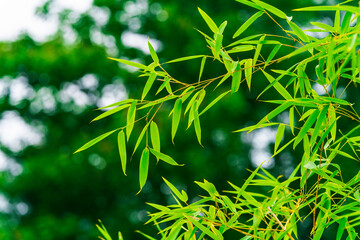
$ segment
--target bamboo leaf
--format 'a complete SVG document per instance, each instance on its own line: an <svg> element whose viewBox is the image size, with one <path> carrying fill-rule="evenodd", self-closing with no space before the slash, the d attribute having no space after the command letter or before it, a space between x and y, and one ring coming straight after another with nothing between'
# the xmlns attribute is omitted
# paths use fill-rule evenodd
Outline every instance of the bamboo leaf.
<svg viewBox="0 0 360 240"><path fill-rule="evenodd" d="M265 63L264 69L267 65L268 65L279 50L282 45L276 45L271 52L268 57Z"/></svg>
<svg viewBox="0 0 360 240"><path fill-rule="evenodd" d="M143 138L148 128L149 124L148 122L144 127L139 136L134 148L132 156L134 153L135 153Z"/></svg>
<svg viewBox="0 0 360 240"><path fill-rule="evenodd" d="M203 11L199 8L198 9L202 17L205 21L209 27L212 31L212 32L216 34L219 33L219 30L217 26L213 20Z"/></svg>
<svg viewBox="0 0 360 240"><path fill-rule="evenodd" d="M184 197L177 189L175 186L163 177L162 177L164 181L166 184L176 196L177 197L182 201L185 202L187 201Z"/></svg>
<svg viewBox="0 0 360 240"><path fill-rule="evenodd" d="M164 80L164 81L159 88L155 95L156 95L163 90L166 85L170 84L170 78L169 77L165 77Z"/></svg>
<svg viewBox="0 0 360 240"><path fill-rule="evenodd" d="M99 120L109 116L118 112L121 110L122 110L129 107L131 105L129 104L125 104L120 106L119 106L115 108L109 110L101 114L92 120L91 122Z"/></svg>
<svg viewBox="0 0 360 240"><path fill-rule="evenodd" d="M230 74L228 74L224 75L224 76L217 85L214 90L219 86L230 77Z"/></svg>
<svg viewBox="0 0 360 240"><path fill-rule="evenodd" d="M157 158L164 161L165 162L171 165L178 166L182 166L178 164L174 159L169 156L154 149L150 148L150 152Z"/></svg>
<svg viewBox="0 0 360 240"><path fill-rule="evenodd" d="M329 32L334 32L335 30L334 28L329 25L325 24L326 23L316 22L310 22L311 24L315 26L323 29Z"/></svg>
<svg viewBox="0 0 360 240"><path fill-rule="evenodd" d="M265 43L261 43L264 41L265 37L265 35L263 36L259 39L259 43L257 45L256 50L254 56L253 62L255 66L257 64L257 60L260 54L260 52L262 48L262 45Z"/></svg>
<svg viewBox="0 0 360 240"><path fill-rule="evenodd" d="M184 112L184 117L186 114L191 108L196 100L200 93L200 91L199 91L195 93L189 102Z"/></svg>
<svg viewBox="0 0 360 240"><path fill-rule="evenodd" d="M277 152L278 146L279 146L284 134L285 129L285 125L284 124L280 124L278 127L278 129L276 135L275 141L274 152Z"/></svg>
<svg viewBox="0 0 360 240"><path fill-rule="evenodd" d="M195 131L197 138L198 141L200 145L202 145L201 140L201 129L199 116L196 110L194 121L194 125Z"/></svg>
<svg viewBox="0 0 360 240"><path fill-rule="evenodd" d="M247 20L238 30L234 33L233 38L236 38L237 37L242 33L256 20L261 16L262 16L264 12L262 11L260 11L256 13Z"/></svg>
<svg viewBox="0 0 360 240"><path fill-rule="evenodd" d="M287 21L289 25L294 32L300 39L301 41L305 42L309 42L309 38L308 37L303 31L303 30L294 23L290 21Z"/></svg>
<svg viewBox="0 0 360 240"><path fill-rule="evenodd" d="M229 53L234 53L243 52L250 51L256 48L252 45L239 45L241 46L237 46L226 52Z"/></svg>
<svg viewBox="0 0 360 240"><path fill-rule="evenodd" d="M180 120L181 114L182 103L181 99L177 99L174 105L173 111L172 124L172 129L171 133L172 137L172 141L174 142L174 138L177 131Z"/></svg>
<svg viewBox="0 0 360 240"><path fill-rule="evenodd" d="M159 64L159 59L153 47L150 42L151 41L148 41L148 45L151 56L153 60L156 64Z"/></svg>
<svg viewBox="0 0 360 240"><path fill-rule="evenodd" d="M333 6L316 6L301 8L295 9L292 11L335 11L339 10L342 11L346 11L354 13L360 14L360 10L358 7L342 5L337 5Z"/></svg>
<svg viewBox="0 0 360 240"><path fill-rule="evenodd" d="M326 115L328 111L329 107L328 105L326 106L324 106L319 115L315 125L313 133L310 140L310 146L313 146L315 143L316 139L319 135L321 131L321 127L322 125L326 120Z"/></svg>
<svg viewBox="0 0 360 240"><path fill-rule="evenodd" d="M150 133L152 145L154 150L160 152L160 137L158 127L156 123L152 121L150 125ZM157 158L157 162L159 159L160 158Z"/></svg>
<svg viewBox="0 0 360 240"><path fill-rule="evenodd" d="M188 56L175 59L172 60L165 63L165 64L179 62L190 60L198 58L201 58L205 56L206 55L194 55L192 56Z"/></svg>
<svg viewBox="0 0 360 240"><path fill-rule="evenodd" d="M200 112L199 116L200 116L206 112L208 110L220 100L231 91L226 91L228 92L225 92L220 95L209 104Z"/></svg>
<svg viewBox="0 0 360 240"><path fill-rule="evenodd" d="M222 35L227 25L227 21L224 21L219 27L219 34L221 34Z"/></svg>
<svg viewBox="0 0 360 240"><path fill-rule="evenodd" d="M340 30L341 34L346 33L349 27L352 15L352 13L350 12L346 12L343 18L342 25L341 23L341 28Z"/></svg>
<svg viewBox="0 0 360 240"><path fill-rule="evenodd" d="M222 46L223 35L217 34L215 34L215 49L214 53L216 54L214 54L215 58L219 58L219 54Z"/></svg>
<svg viewBox="0 0 360 240"><path fill-rule="evenodd" d="M341 240L343 234L345 229L346 221L347 223L346 218L342 218L336 222L340 223L339 224L339 225L336 236L336 240Z"/></svg>
<svg viewBox="0 0 360 240"><path fill-rule="evenodd" d="M292 98L292 97L288 91L279 83L279 80L285 75L283 75L279 77L275 80L271 75L267 73L263 70L261 68L261 70L267 79L270 83L259 95L260 96L267 90L272 86L276 89L278 93L283 96L286 100L291 100Z"/></svg>
<svg viewBox="0 0 360 240"><path fill-rule="evenodd" d="M139 177L140 189L139 193L141 191L145 184L147 180L148 175L149 161L149 152L148 148L145 148L142 153L140 161L139 172Z"/></svg>
<svg viewBox="0 0 360 240"><path fill-rule="evenodd" d="M118 146L119 154L121 162L123 172L126 177L126 167L127 161L126 144L125 135L124 131L119 131L118 136Z"/></svg>
<svg viewBox="0 0 360 240"><path fill-rule="evenodd" d="M319 115L319 111L320 110L316 109L307 120L302 127L300 131L296 137L296 139L294 143L294 148L296 147L299 142L303 139L305 134L307 134L308 131L315 122Z"/></svg>
<svg viewBox="0 0 360 240"><path fill-rule="evenodd" d="M138 68L146 70L151 71L151 69L149 67L142 64L130 61L123 59L119 59L108 57L109 59L120 62L127 65Z"/></svg>
<svg viewBox="0 0 360 240"><path fill-rule="evenodd" d="M151 88L156 78L157 74L155 73L151 73L151 74L148 79L143 90L141 100L143 100L144 99Z"/></svg>
<svg viewBox="0 0 360 240"><path fill-rule="evenodd" d="M130 102L134 101L134 99L128 99L124 100L117 102L111 104L100 108L95 109L98 110L100 110L108 108L117 106L122 105L129 103L132 103Z"/></svg>
<svg viewBox="0 0 360 240"><path fill-rule="evenodd" d="M294 134L294 107L291 107L289 111L289 123L293 136Z"/></svg>
<svg viewBox="0 0 360 240"><path fill-rule="evenodd" d="M257 9L261 11L261 10L265 10L264 9L257 5L247 0L236 0L236 1L249 6Z"/></svg>
<svg viewBox="0 0 360 240"><path fill-rule="evenodd" d="M242 73L241 66L239 62L236 62L236 67L232 75L233 75L232 80L231 90L233 94L234 93L237 92L240 86L241 81L241 77Z"/></svg>
<svg viewBox="0 0 360 240"><path fill-rule="evenodd" d="M99 136L94 139L91 140L85 144L77 150L74 153L74 154L81 151L85 150L90 147L107 137L116 131L118 129L114 130L113 130L109 132L103 134Z"/></svg>
<svg viewBox="0 0 360 240"><path fill-rule="evenodd" d="M244 69L245 73L245 78L249 89L250 91L251 83L253 68L253 59L246 59L245 61L245 65Z"/></svg>
<svg viewBox="0 0 360 240"><path fill-rule="evenodd" d="M289 101L287 101L285 102L276 108L268 114L261 120L260 120L256 126L258 126L264 123L269 121L273 118L279 114L284 111L292 105L293 105L293 102Z"/></svg>
<svg viewBox="0 0 360 240"><path fill-rule="evenodd" d="M199 83L201 79L201 78L204 68L206 61L206 57L205 55L202 59L200 68L199 77Z"/></svg>
<svg viewBox="0 0 360 240"><path fill-rule="evenodd" d="M133 129L134 124L135 122L136 112L136 108L137 100L133 101L129 109L128 108L127 116L127 120L126 131L127 141L129 141L130 136Z"/></svg>
<svg viewBox="0 0 360 240"><path fill-rule="evenodd" d="M277 8L271 5L261 1L257 0L251 0L259 6L272 13L281 18L286 19L287 19L287 15L283 12Z"/></svg>

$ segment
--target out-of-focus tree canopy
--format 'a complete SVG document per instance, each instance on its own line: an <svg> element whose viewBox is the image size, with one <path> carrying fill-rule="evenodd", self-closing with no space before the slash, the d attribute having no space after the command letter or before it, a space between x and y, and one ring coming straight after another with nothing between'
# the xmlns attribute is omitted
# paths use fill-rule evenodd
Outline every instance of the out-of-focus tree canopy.
<svg viewBox="0 0 360 240"><path fill-rule="evenodd" d="M12 138L1 133L0 146L0 157L7 160L6 168L0 172L0 199L5 207L0 204L0 239L52 239L91 239L98 235L94 225L100 218L112 233L120 229L126 239L141 239L140 235L134 232L147 221L146 201L166 204L172 201L170 193L161 180L162 175L176 185L185 188L191 197L194 188L193 180L201 181L205 178L221 189L227 189L227 181L241 184L248 175L247 168L256 168L255 159L268 156L268 147L274 143L267 139L271 132L248 136L230 132L251 123L249 119L259 119L267 109L256 105L254 99L263 87L254 78L252 92L240 91L215 106L206 116L206 120L202 123L204 148L192 143L195 136L191 129L177 136L174 146L171 142L170 126L165 123L161 126L163 135L162 147L185 167L172 167L160 164L150 167L150 178L142 192L138 196L138 165L139 153L135 154L128 168L127 177L123 175L116 145L111 137L86 151L73 156L74 151L85 142L106 131L116 128L126 117L120 114L111 118L88 124L97 114L93 109L130 97L139 97L145 79L137 77L133 69L126 68L107 58L108 56L135 59L145 64L151 61L145 46L147 37L156 46L159 57L164 61L201 52L207 53L203 38L197 30L208 31L197 9L199 5L217 22L229 21L224 38L224 43L231 38L236 29L254 13L253 9L247 8L235 1L194 1L190 0L174 1L132 1L94 0L93 7L87 12L79 16L67 9L58 14L60 25L57 33L45 42L37 42L24 34L17 41L0 43L0 111L1 115L0 124L9 116L16 117L30 125L40 141L34 142L24 137L16 146L7 144L5 138ZM322 1L293 1L279 0L273 4L297 19L308 23L310 19L328 21L328 12L317 12L302 13L290 12L291 9L316 4ZM187 82L198 81L199 60L189 64L173 64L166 70ZM299 159L285 152L269 165L269 172L286 175ZM260 20L248 30L251 34L276 30L277 26L270 20ZM45 18L52 13L53 0L38 9L39 16ZM208 67L203 77L218 76L221 69ZM152 233L157 230L147 225L142 231ZM135 145L135 137L128 145ZM134 131L140 133L141 129L135 127ZM353 97L355 93L347 92Z"/></svg>

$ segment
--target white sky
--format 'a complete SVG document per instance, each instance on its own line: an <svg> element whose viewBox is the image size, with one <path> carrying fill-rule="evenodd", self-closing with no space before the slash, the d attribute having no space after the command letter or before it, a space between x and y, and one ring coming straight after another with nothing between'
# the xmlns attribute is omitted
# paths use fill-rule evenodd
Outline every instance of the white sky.
<svg viewBox="0 0 360 240"><path fill-rule="evenodd" d="M48 36L56 32L57 24L55 17L45 21L34 15L36 8L44 3L44 0L0 0L0 41L13 41L21 32L26 31L34 38L39 41L45 40L47 36ZM55 0L54 5L58 11L61 9L68 8L80 12L84 12L90 8L93 0Z"/></svg>

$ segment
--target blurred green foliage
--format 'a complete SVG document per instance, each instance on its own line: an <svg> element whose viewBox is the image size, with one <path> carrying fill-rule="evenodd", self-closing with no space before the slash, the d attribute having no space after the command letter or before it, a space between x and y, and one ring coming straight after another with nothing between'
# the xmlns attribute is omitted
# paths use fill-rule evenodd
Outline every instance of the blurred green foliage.
<svg viewBox="0 0 360 240"><path fill-rule="evenodd" d="M129 162L126 178L122 173L120 160L114 138L107 139L87 151L75 155L71 154L85 142L104 132L115 128L127 118L124 114L86 125L97 113L93 111L104 94L115 92L115 102L124 99L124 89L129 97L140 97L144 79L109 60L107 56L136 59L144 63L150 62L150 56L139 49L124 45L124 36L129 33L141 34L147 37L161 42L158 52L161 61L208 51L203 43L203 38L194 28L203 31L207 28L200 15L194 15L198 6L212 16L217 23L228 20L229 24L224 37L224 44L240 25L254 13L253 9L247 8L234 1L162 1L132 1L94 0L93 9L108 13L108 20L103 26L97 23L90 11L74 19L70 10L65 10L58 14L60 26L56 34L46 42L38 42L23 34L17 41L0 43L0 77L13 79L22 76L26 78L34 93L33 97L16 102L11 102L11 91L0 96L0 112L16 111L28 124L41 124L44 138L40 145L30 146L16 152L4 145L0 145L0 150L22 166L22 172L16 176L9 170L0 172L0 193L8 199L10 204L7 210L0 213L0 239L42 239L91 239L99 235L94 225L100 217L111 233L121 230L125 239L141 239L140 235L134 232L148 219L146 210L150 209L146 202L169 204L173 200L160 176L163 176L177 186L187 190L189 196L194 196L195 188L193 181L201 181L205 178L221 189L227 189L227 180L240 185L249 174L246 170L255 168L250 159L251 143L244 141L242 135L230 132L253 123L248 119L259 119L268 109L255 103L254 99L262 88L261 81L253 80L252 92L242 90L216 105L207 114L202 124L204 149L188 139L197 139L191 129L178 135L173 146L171 142L170 126L165 123L157 122L162 130L162 149L186 166L180 168L166 165L150 166L150 179L138 196L138 161ZM280 0L273 4L295 16L298 21L326 19L328 12L317 12L302 13L290 12L290 9L313 5L312 1L292 1ZM178 63L168 67L167 71L186 82L198 81L198 69L201 64ZM283 175L299 161L298 157L289 155L275 159L275 166L269 170L276 175ZM282 31L270 21L260 20L249 30L249 34L271 31ZM52 13L53 2L50 1L37 11L40 16L45 18ZM209 61L208 71L203 73L205 77L217 76L218 68ZM94 87L86 87L83 81L89 74L97 80ZM76 39L70 42L67 38L69 29L75 33ZM152 226L144 226L141 231L152 233L156 231ZM357 102L356 93L348 91L350 98ZM97 41L94 32L100 33L104 41ZM67 88L73 98L63 95ZM21 203L26 203L26 211L21 211ZM85 94L85 102L76 102ZM136 153L133 158L140 159L140 153ZM134 128L135 134L139 134L141 129ZM130 139L130 145L135 145L135 139ZM350 166L346 171L354 171ZM179 125L184 131L185 126Z"/></svg>

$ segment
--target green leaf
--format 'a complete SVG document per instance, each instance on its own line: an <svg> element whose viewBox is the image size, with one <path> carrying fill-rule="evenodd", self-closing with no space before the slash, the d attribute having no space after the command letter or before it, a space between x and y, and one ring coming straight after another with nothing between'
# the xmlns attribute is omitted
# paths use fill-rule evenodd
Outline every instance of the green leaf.
<svg viewBox="0 0 360 240"><path fill-rule="evenodd" d="M256 13L247 20L238 30L234 33L233 38L236 38L237 37L242 33L256 20L261 16L262 16L264 12L262 11L260 11Z"/></svg>
<svg viewBox="0 0 360 240"><path fill-rule="evenodd" d="M303 139L305 134L307 134L308 131L315 122L317 119L319 115L319 111L320 110L316 109L307 120L302 127L300 131L296 137L296 139L294 143L294 149L299 142Z"/></svg>
<svg viewBox="0 0 360 240"><path fill-rule="evenodd" d="M176 196L177 197L182 201L185 202L188 200L185 198L184 197L177 189L175 186L163 177L162 177L164 181L171 190Z"/></svg>
<svg viewBox="0 0 360 240"><path fill-rule="evenodd" d="M294 107L291 107L289 111L289 123L293 136L294 134Z"/></svg>
<svg viewBox="0 0 360 240"><path fill-rule="evenodd" d="M200 116L206 112L208 110L220 100L231 91L226 91L228 92L225 92L220 95L209 104L200 112L199 116Z"/></svg>
<svg viewBox="0 0 360 240"><path fill-rule="evenodd" d="M74 153L74 154L81 151L85 150L90 147L107 137L116 131L118 129L114 130L113 130L109 132L103 134L99 136L94 139L91 140L85 144L77 150Z"/></svg>
<svg viewBox="0 0 360 240"><path fill-rule="evenodd" d="M251 0L259 6L270 12L283 19L287 19L287 15L283 12L277 8L264 2L257 0Z"/></svg>
<svg viewBox="0 0 360 240"><path fill-rule="evenodd" d="M202 145L201 142L201 129L199 116L197 112L197 109L196 111L194 121L194 125L195 131L199 144Z"/></svg>
<svg viewBox="0 0 360 240"><path fill-rule="evenodd" d="M301 8L292 10L295 11L335 11L339 10L342 11L346 11L354 13L360 14L360 10L358 7L343 5L337 5L333 6L316 6Z"/></svg>
<svg viewBox="0 0 360 240"><path fill-rule="evenodd" d="M201 58L205 56L206 55L195 55L191 56L183 57L175 59L174 59L165 63L165 64L179 62L190 60L198 58Z"/></svg>
<svg viewBox="0 0 360 240"><path fill-rule="evenodd" d="M347 222L346 218L342 218L336 222L340 223L339 224L339 225L336 236L336 240L341 240L341 238L344 232L346 223Z"/></svg>
<svg viewBox="0 0 360 240"><path fill-rule="evenodd" d="M154 150L160 152L160 137L158 127L156 123L152 121L150 125L150 133L152 145ZM158 160L160 158L157 158L157 162Z"/></svg>
<svg viewBox="0 0 360 240"><path fill-rule="evenodd" d="M215 34L215 52L214 50L215 55L214 53L215 58L219 58L219 54L222 46L223 35L219 34Z"/></svg>
<svg viewBox="0 0 360 240"><path fill-rule="evenodd" d="M148 148L145 148L142 153L140 161L139 174L140 192L144 186L147 180L148 175L149 161L149 152Z"/></svg>
<svg viewBox="0 0 360 240"><path fill-rule="evenodd" d="M319 135L321 132L321 128L324 122L326 122L326 115L328 111L329 107L327 104L326 106L324 106L319 115L316 122L313 133L310 140L310 146L313 146L315 143L316 139Z"/></svg>
<svg viewBox="0 0 360 240"><path fill-rule="evenodd" d="M216 34L219 33L219 30L217 26L213 20L203 11L199 8L198 9L201 15L209 27L212 31L212 32Z"/></svg>
<svg viewBox="0 0 360 240"><path fill-rule="evenodd" d="M177 99L174 105L173 111L172 124L172 129L171 133L172 137L172 141L174 142L174 138L177 131L180 120L181 114L182 103L181 99Z"/></svg>
<svg viewBox="0 0 360 240"><path fill-rule="evenodd" d="M170 84L170 78L169 77L165 77L164 80L164 81L159 88L155 95L156 95L164 89L165 86L166 88L166 85Z"/></svg>
<svg viewBox="0 0 360 240"><path fill-rule="evenodd" d="M256 48L252 45L239 45L241 46L237 46L226 52L229 53L234 53L243 52L250 51Z"/></svg>
<svg viewBox="0 0 360 240"><path fill-rule="evenodd" d="M346 12L343 18L343 20L341 26L341 31L340 29L341 34L346 33L349 27L352 15L352 13L350 12Z"/></svg>
<svg viewBox="0 0 360 240"><path fill-rule="evenodd" d="M130 106L130 104L126 104L119 106L115 108L109 110L101 114L92 120L91 122L96 121L111 115L120 111L121 110L122 110Z"/></svg>
<svg viewBox="0 0 360 240"><path fill-rule="evenodd" d="M150 42L151 41L148 41L148 45L151 56L153 60L156 64L159 64L159 59L153 47Z"/></svg>
<svg viewBox="0 0 360 240"><path fill-rule="evenodd" d="M239 62L235 62L236 66L236 67L232 75L233 75L232 80L231 90L233 94L234 93L237 92L240 86L242 74L241 66Z"/></svg>
<svg viewBox="0 0 360 240"><path fill-rule="evenodd" d="M225 74L222 78L217 85L214 90L219 86L231 76L230 74Z"/></svg>
<svg viewBox="0 0 360 240"><path fill-rule="evenodd" d="M126 165L127 161L126 146L125 134L124 131L119 131L118 136L118 148L123 171L125 176L126 176Z"/></svg>
<svg viewBox="0 0 360 240"><path fill-rule="evenodd" d="M137 141L135 145L135 147L133 151L133 154L132 155L135 153L143 138L148 128L149 124L148 122L144 127L139 136Z"/></svg>
<svg viewBox="0 0 360 240"><path fill-rule="evenodd" d="M253 62L255 66L257 64L257 60L260 54L261 48L262 50L262 45L263 45L262 41L264 41L265 37L265 35L263 36L259 39L259 43L257 45L256 50L255 52Z"/></svg>
<svg viewBox="0 0 360 240"><path fill-rule="evenodd" d="M331 27L331 26L324 23L318 22L310 22L311 24L315 26L323 29L329 32L333 32L335 31L333 27Z"/></svg>
<svg viewBox="0 0 360 240"><path fill-rule="evenodd" d="M122 59L119 59L108 57L109 59L120 62L127 65L138 68L150 71L151 69L149 67L142 64L126 60Z"/></svg>
<svg viewBox="0 0 360 240"><path fill-rule="evenodd" d="M195 102L197 98L200 93L200 91L199 91L195 93L189 102L184 112L184 117L186 114L191 108Z"/></svg>
<svg viewBox="0 0 360 240"><path fill-rule="evenodd" d="M280 124L278 127L278 129L276 135L275 141L274 152L277 152L278 146L279 146L284 134L285 129L285 125L284 124Z"/></svg>
<svg viewBox="0 0 360 240"><path fill-rule="evenodd" d="M317 167L314 162L310 161L308 162L304 165L304 168L308 169L312 170L310 169L315 169Z"/></svg>
<svg viewBox="0 0 360 240"><path fill-rule="evenodd" d="M287 101L285 102L276 108L268 114L261 120L260 120L256 126L258 126L264 123L269 121L276 116L287 109L289 107L294 103L290 101Z"/></svg>
<svg viewBox="0 0 360 240"><path fill-rule="evenodd" d="M126 132L127 140L129 140L131 133L132 132L135 121L136 113L136 108L137 100L133 101L129 109L128 110L127 115L127 119Z"/></svg>
<svg viewBox="0 0 360 240"><path fill-rule="evenodd" d="M143 100L144 99L151 88L156 78L157 74L155 73L151 73L151 74L148 79L143 90L141 100Z"/></svg>
<svg viewBox="0 0 360 240"><path fill-rule="evenodd" d="M124 100L117 102L111 104L97 109L95 110L100 110L108 108L117 106L122 105L129 103L131 103L131 102L135 100L133 99L127 99L125 100Z"/></svg>
<svg viewBox="0 0 360 240"><path fill-rule="evenodd" d="M279 50L282 45L276 45L271 52L268 57L265 64L264 68L268 65L273 58Z"/></svg>
<svg viewBox="0 0 360 240"><path fill-rule="evenodd" d="M309 42L309 40L308 36L304 33L300 27L299 27L294 23L290 21L287 21L289 25L294 32L300 39L301 41L305 42Z"/></svg>
<svg viewBox="0 0 360 240"><path fill-rule="evenodd" d="M178 166L180 166L174 159L169 156L158 151L154 149L150 148L150 152L157 158L164 161L165 162L171 165Z"/></svg>
<svg viewBox="0 0 360 240"><path fill-rule="evenodd" d="M245 61L245 65L244 69L245 73L245 78L249 89L250 91L251 83L253 68L253 59L246 59Z"/></svg>
<svg viewBox="0 0 360 240"><path fill-rule="evenodd" d="M257 9L261 11L261 10L265 10L264 9L257 5L247 0L236 0L236 1L249 6Z"/></svg>
<svg viewBox="0 0 360 240"><path fill-rule="evenodd" d="M269 87L274 86L274 87L277 91L278 92L287 100L291 100L292 98L292 97L288 91L279 83L279 81L283 75L279 77L275 80L271 75L267 73L263 70L261 68L261 70L267 79L270 83L259 95L259 96L263 94Z"/></svg>
<svg viewBox="0 0 360 240"><path fill-rule="evenodd" d="M227 25L227 21L224 21L219 27L219 34L221 34L222 35Z"/></svg>
<svg viewBox="0 0 360 240"><path fill-rule="evenodd" d="M199 80L198 81L200 82L203 71L206 61L206 57L205 55L202 59L200 69L199 76Z"/></svg>

